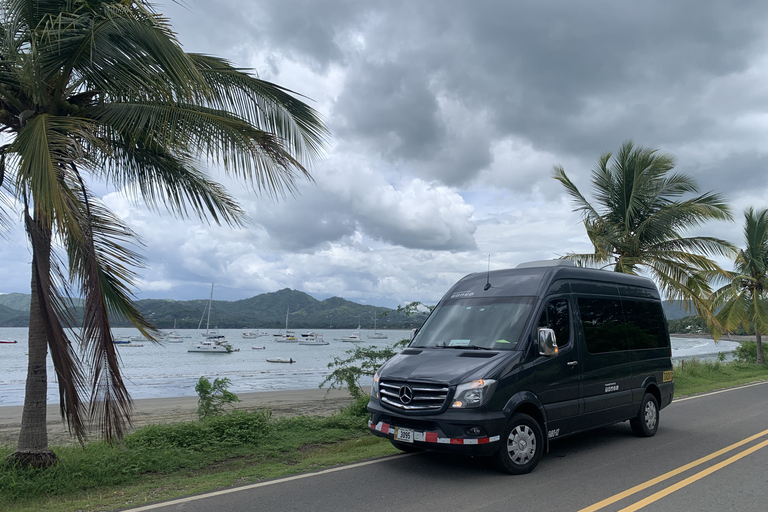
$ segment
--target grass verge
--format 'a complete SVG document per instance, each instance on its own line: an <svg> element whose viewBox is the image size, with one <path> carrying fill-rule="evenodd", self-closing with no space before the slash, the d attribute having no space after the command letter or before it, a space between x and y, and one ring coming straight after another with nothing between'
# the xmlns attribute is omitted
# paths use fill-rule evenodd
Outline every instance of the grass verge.
<svg viewBox="0 0 768 512"><path fill-rule="evenodd" d="M364 400L330 417L302 417L273 419L268 413L240 411L204 421L146 427L126 437L124 446L113 447L101 442L89 443L85 449L76 446L53 447L61 462L56 467L45 470L24 470L2 462L13 451L11 447L0 447L0 510L11 512L43 512L108 511L143 505L218 489L241 485L338 466L398 453L387 441L370 435L366 426ZM675 394L680 397L768 379L768 367L740 362L729 363L693 360L679 362L675 368Z"/></svg>

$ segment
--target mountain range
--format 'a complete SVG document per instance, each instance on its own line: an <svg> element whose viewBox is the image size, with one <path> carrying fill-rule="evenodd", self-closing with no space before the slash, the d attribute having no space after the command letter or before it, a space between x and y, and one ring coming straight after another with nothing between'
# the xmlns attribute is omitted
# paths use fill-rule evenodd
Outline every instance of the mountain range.
<svg viewBox="0 0 768 512"><path fill-rule="evenodd" d="M284 328L287 322L289 329L326 328L350 329L360 327L367 329L377 328L386 329L408 329L419 326L427 315L423 314L406 315L389 308L358 304L339 297L333 297L320 301L303 292L286 288L276 292L267 293L236 301L211 301L210 314L210 326L224 329L275 328ZM181 301L166 299L145 299L136 302L137 307L148 320L161 329L179 328L188 329L205 328L209 316L207 299ZM0 327L27 327L30 299L30 294L11 293L0 296ZM131 327L130 323L121 318L111 318L112 327ZM82 316L79 310L75 317Z"/></svg>
<svg viewBox="0 0 768 512"><path fill-rule="evenodd" d="M287 322L289 329L328 328L351 329L360 326L366 329L374 329L374 318L377 329L408 329L419 326L425 318L425 314L406 315L394 309L358 304L336 296L320 301L303 292L286 288L280 291L262 294L246 299L235 301L212 301L210 311L210 326L225 329L284 328ZM182 301L166 299L143 299L136 303L140 311L160 329L189 329L204 328L208 320L208 299ZM0 295L0 327L28 327L30 294L11 293ZM689 316L682 306L665 301L664 308L668 321ZM112 318L112 327L132 327L125 319Z"/></svg>

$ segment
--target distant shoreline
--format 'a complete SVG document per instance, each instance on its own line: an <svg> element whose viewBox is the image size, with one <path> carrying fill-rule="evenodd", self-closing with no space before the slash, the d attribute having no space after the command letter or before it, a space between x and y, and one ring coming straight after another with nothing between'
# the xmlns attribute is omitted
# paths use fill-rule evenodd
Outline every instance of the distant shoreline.
<svg viewBox="0 0 768 512"><path fill-rule="evenodd" d="M699 338L710 339L714 340L714 337L709 333L670 333L670 337L675 338ZM751 341L755 341L755 335L724 335L717 340L719 341L723 340L728 341L738 342Z"/></svg>

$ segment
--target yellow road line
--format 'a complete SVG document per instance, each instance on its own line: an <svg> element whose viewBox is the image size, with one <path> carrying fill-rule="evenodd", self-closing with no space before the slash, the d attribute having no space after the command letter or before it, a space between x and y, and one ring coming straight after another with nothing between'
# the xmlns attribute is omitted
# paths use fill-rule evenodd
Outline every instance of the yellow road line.
<svg viewBox="0 0 768 512"><path fill-rule="evenodd" d="M646 489L693 468L700 465L759 438L768 435L768 429L743 440L726 447L711 454L666 473L599 502L588 507L582 509L577 512L594 512L614 503L624 499L636 493Z"/></svg>
<svg viewBox="0 0 768 512"><path fill-rule="evenodd" d="M642 500L630 506L620 510L619 512L634 512L658 500L699 480L732 463L737 461L758 450L768 446L768 440L767 440L725 460L677 483Z"/></svg>

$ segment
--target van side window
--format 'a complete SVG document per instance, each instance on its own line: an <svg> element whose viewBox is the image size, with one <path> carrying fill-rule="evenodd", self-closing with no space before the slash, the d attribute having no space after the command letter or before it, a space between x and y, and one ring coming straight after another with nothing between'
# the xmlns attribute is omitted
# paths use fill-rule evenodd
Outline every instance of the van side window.
<svg viewBox="0 0 768 512"><path fill-rule="evenodd" d="M656 302L623 299L622 302L627 323L627 333L630 350L635 350L668 347L668 338L666 334L666 327L661 304Z"/></svg>
<svg viewBox="0 0 768 512"><path fill-rule="evenodd" d="M587 349L592 354L627 350L627 340L626 329L622 311L621 302L617 299L610 299L579 297L578 303Z"/></svg>
<svg viewBox="0 0 768 512"><path fill-rule="evenodd" d="M544 327L554 329L558 347L562 348L568 344L570 339L570 329L569 312L567 300L563 298L549 301L543 311L539 320L538 327Z"/></svg>

